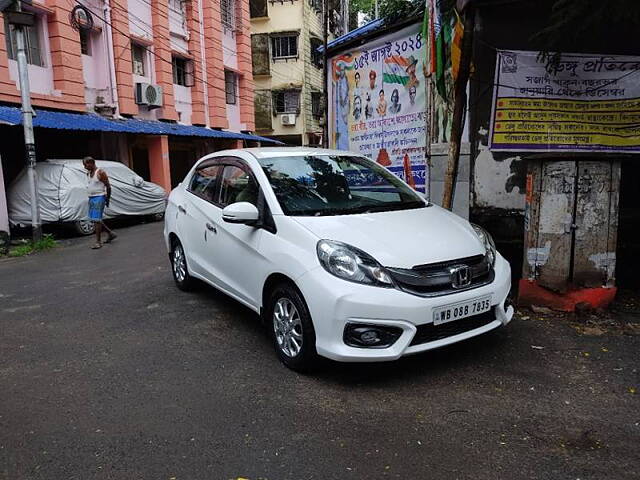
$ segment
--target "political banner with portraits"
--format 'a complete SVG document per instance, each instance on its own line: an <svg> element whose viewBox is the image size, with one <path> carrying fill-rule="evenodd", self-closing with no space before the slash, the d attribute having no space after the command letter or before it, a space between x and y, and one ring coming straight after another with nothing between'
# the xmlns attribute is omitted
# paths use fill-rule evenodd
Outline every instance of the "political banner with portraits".
<svg viewBox="0 0 640 480"><path fill-rule="evenodd" d="M424 70L425 52L425 43L421 33L421 24L416 24L385 36L331 58L329 64L329 143L332 148L350 151L364 155L384 166L403 179L418 191L425 192L428 175L425 159L427 111Z"/></svg>

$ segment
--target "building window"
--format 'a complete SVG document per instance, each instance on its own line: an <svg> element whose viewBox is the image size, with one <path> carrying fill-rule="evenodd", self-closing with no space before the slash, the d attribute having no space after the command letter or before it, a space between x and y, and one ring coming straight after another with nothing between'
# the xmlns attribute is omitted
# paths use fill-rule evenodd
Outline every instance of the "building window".
<svg viewBox="0 0 640 480"><path fill-rule="evenodd" d="M252 67L254 75L270 75L269 34L252 34L251 39Z"/></svg>
<svg viewBox="0 0 640 480"><path fill-rule="evenodd" d="M147 49L143 46L134 43L131 47L132 57L132 68L133 74L141 76L145 76L145 72L146 70L145 65L147 57Z"/></svg>
<svg viewBox="0 0 640 480"><path fill-rule="evenodd" d="M85 29L81 29L79 33L81 49L81 53L90 56L91 54L91 34L90 30Z"/></svg>
<svg viewBox="0 0 640 480"><path fill-rule="evenodd" d="M234 31L236 27L235 16L235 0L220 0L221 15L221 19L223 27L229 30Z"/></svg>
<svg viewBox="0 0 640 480"><path fill-rule="evenodd" d="M317 51L319 47L323 46L323 41L320 39L315 37L311 37L310 42L310 57L312 62L315 67L319 68L323 68L323 55Z"/></svg>
<svg viewBox="0 0 640 480"><path fill-rule="evenodd" d="M272 58L275 59L280 59L297 58L298 54L298 34L289 34L285 35L271 36Z"/></svg>
<svg viewBox="0 0 640 480"><path fill-rule="evenodd" d="M173 83L177 85L188 87L193 86L192 70L192 65L190 61L181 57L173 56L172 59Z"/></svg>
<svg viewBox="0 0 640 480"><path fill-rule="evenodd" d="M225 88L226 104L236 104L237 100L237 74L231 71L225 70Z"/></svg>
<svg viewBox="0 0 640 480"><path fill-rule="evenodd" d="M268 17L268 11L267 0L250 0L249 5L250 3L250 18L261 18Z"/></svg>
<svg viewBox="0 0 640 480"><path fill-rule="evenodd" d="M322 100L323 96L321 92L312 92L311 95L312 115L317 118L322 117L323 115L323 104Z"/></svg>
<svg viewBox="0 0 640 480"><path fill-rule="evenodd" d="M272 130L272 95L270 90L256 90L255 93L254 109L256 130Z"/></svg>
<svg viewBox="0 0 640 480"><path fill-rule="evenodd" d="M41 23L39 17L35 17L35 25L23 27L24 33L26 51L27 63L33 65L44 67L43 54L41 49L40 34ZM17 60L17 45L16 32L14 26L9 24L5 17L5 32L9 32L5 36L8 55L8 59Z"/></svg>
<svg viewBox="0 0 640 480"><path fill-rule="evenodd" d="M299 113L299 104L300 90L285 90L283 91L274 92L274 104L276 113Z"/></svg>
<svg viewBox="0 0 640 480"><path fill-rule="evenodd" d="M185 11L184 7L183 0L169 0L168 4L170 9L177 13L183 16Z"/></svg>

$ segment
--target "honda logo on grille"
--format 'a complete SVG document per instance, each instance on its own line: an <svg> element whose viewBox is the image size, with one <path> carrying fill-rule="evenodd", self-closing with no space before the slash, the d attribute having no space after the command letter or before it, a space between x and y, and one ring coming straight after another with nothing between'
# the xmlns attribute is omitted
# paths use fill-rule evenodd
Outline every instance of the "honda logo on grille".
<svg viewBox="0 0 640 480"><path fill-rule="evenodd" d="M467 286L471 283L471 271L469 266L465 265L457 265L450 268L451 282L453 288L463 288Z"/></svg>

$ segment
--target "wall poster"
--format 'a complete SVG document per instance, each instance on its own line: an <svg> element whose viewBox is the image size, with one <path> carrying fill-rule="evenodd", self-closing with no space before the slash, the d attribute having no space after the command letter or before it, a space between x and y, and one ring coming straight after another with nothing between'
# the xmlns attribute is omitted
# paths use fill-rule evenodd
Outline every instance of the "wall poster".
<svg viewBox="0 0 640 480"><path fill-rule="evenodd" d="M392 34L382 37L330 59L329 86L329 146L362 154L381 164L400 177L417 190L423 192L428 184L425 158L427 110L424 73L425 45L421 32L421 24L415 24Z"/></svg>

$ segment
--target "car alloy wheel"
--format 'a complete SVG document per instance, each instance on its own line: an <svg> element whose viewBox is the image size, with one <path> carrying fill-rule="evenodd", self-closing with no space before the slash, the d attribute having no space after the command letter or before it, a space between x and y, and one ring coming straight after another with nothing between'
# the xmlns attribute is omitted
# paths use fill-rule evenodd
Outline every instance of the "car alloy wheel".
<svg viewBox="0 0 640 480"><path fill-rule="evenodd" d="M177 245L173 252L173 270L175 277L178 282L184 281L186 274L186 263L184 257L184 253L181 245Z"/></svg>
<svg viewBox="0 0 640 480"><path fill-rule="evenodd" d="M303 296L293 283L285 282L274 287L269 294L265 317L267 324L271 323L270 331L273 343L278 357L287 367L299 372L308 372L314 370L318 365L318 355L315 347L316 339L313 323Z"/></svg>
<svg viewBox="0 0 640 480"><path fill-rule="evenodd" d="M301 351L303 344L303 328L299 312L294 304L287 298L280 298L275 304L273 315L273 325L275 337L278 346L284 355L291 358L296 357Z"/></svg>
<svg viewBox="0 0 640 480"><path fill-rule="evenodd" d="M176 240L170 256L173 276L176 284L181 290L188 291L192 289L193 285L193 280L188 271L185 253L180 241Z"/></svg>
<svg viewBox="0 0 640 480"><path fill-rule="evenodd" d="M82 235L92 235L95 231L95 225L93 221L87 219L83 219L75 222L75 227L78 233Z"/></svg>

